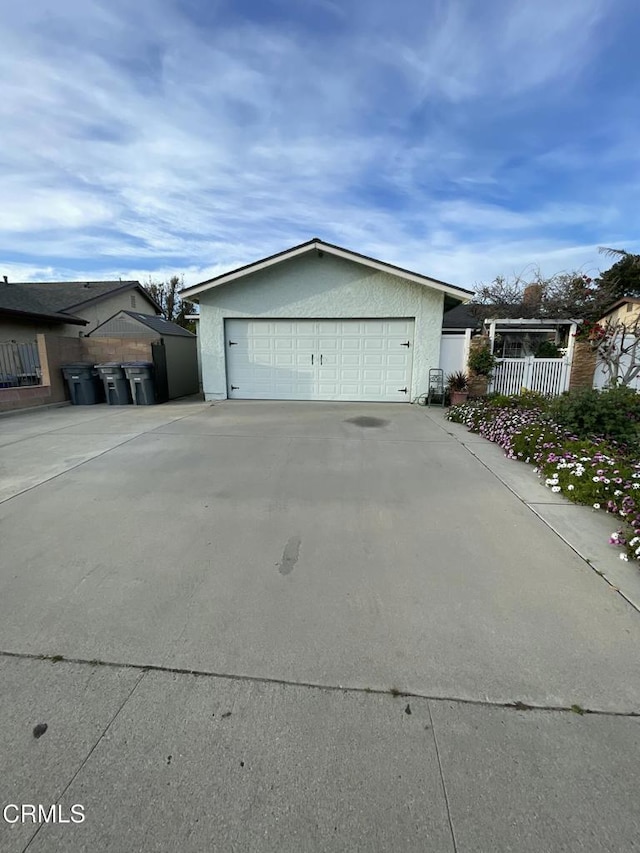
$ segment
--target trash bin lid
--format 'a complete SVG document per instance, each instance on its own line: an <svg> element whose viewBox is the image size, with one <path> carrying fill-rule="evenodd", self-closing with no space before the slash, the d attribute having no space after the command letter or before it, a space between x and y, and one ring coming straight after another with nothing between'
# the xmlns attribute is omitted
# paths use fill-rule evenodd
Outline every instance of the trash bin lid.
<svg viewBox="0 0 640 853"><path fill-rule="evenodd" d="M120 366L124 368L129 367L140 367L149 368L153 367L153 362L143 361L132 361L128 362L123 362Z"/></svg>
<svg viewBox="0 0 640 853"><path fill-rule="evenodd" d="M94 365L89 362L84 362L82 363L69 363L61 365L62 369L80 370L81 369L94 370Z"/></svg>
<svg viewBox="0 0 640 853"><path fill-rule="evenodd" d="M96 368L104 367L108 367L112 368L116 367L120 369L121 365L119 362L107 362L105 363L100 363L95 365Z"/></svg>

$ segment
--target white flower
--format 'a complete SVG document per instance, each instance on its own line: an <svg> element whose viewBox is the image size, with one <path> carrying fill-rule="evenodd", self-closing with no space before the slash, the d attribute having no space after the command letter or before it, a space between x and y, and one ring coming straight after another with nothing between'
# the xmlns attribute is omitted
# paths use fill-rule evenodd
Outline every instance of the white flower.
<svg viewBox="0 0 640 853"><path fill-rule="evenodd" d="M593 478L592 476L592 481L594 482L598 482L600 478L598 476L594 476Z"/></svg>
<svg viewBox="0 0 640 853"><path fill-rule="evenodd" d="M628 557L627 554L623 553L622 552L619 556L621 560L626 561L628 561Z"/></svg>
<svg viewBox="0 0 640 853"><path fill-rule="evenodd" d="M568 490L574 490L575 486L573 484L569 484L567 487Z"/></svg>
<svg viewBox="0 0 640 853"><path fill-rule="evenodd" d="M555 492L559 492L561 491L561 487L557 485L556 485L552 487L552 491Z"/></svg>
<svg viewBox="0 0 640 853"><path fill-rule="evenodd" d="M593 504L593 508L596 509L600 509L600 503L597 503L597 502Z"/></svg>
<svg viewBox="0 0 640 853"><path fill-rule="evenodd" d="M623 494L623 493L620 489L614 491L614 496L617 497Z"/></svg>

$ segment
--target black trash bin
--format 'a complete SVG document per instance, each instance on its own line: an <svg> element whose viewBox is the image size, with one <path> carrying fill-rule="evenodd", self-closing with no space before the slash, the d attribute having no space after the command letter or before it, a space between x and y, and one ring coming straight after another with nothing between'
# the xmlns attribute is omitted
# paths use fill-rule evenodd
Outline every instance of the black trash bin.
<svg viewBox="0 0 640 853"><path fill-rule="evenodd" d="M72 405L91 405L101 402L101 391L98 376L93 364L87 363L73 363L61 366L62 372L67 384Z"/></svg>
<svg viewBox="0 0 640 853"><path fill-rule="evenodd" d="M123 363L122 367L129 382L131 394L134 405L151 405L156 404L153 371L153 362L138 361Z"/></svg>
<svg viewBox="0 0 640 853"><path fill-rule="evenodd" d="M96 368L104 386L106 401L109 405L127 405L132 403L130 394L129 383L120 364L115 362L98 364L97 363Z"/></svg>

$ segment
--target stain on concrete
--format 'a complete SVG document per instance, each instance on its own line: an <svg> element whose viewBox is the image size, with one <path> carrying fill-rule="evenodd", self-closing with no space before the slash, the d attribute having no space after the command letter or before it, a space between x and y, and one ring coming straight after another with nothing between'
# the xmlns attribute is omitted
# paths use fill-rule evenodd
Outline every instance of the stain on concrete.
<svg viewBox="0 0 640 853"><path fill-rule="evenodd" d="M293 569L298 561L301 542L300 536L294 536L289 539L286 544L283 553L281 562L278 565L279 572L283 575L288 575Z"/></svg>
<svg viewBox="0 0 640 853"><path fill-rule="evenodd" d="M346 423L350 423L363 428L379 428L387 425L390 421L370 416L359 416L345 420Z"/></svg>

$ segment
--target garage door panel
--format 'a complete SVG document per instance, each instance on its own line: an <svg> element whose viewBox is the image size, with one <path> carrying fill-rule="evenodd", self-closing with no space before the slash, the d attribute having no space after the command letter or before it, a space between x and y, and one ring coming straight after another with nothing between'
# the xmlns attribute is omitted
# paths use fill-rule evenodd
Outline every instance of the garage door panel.
<svg viewBox="0 0 640 853"><path fill-rule="evenodd" d="M228 393L231 398L263 399L407 401L410 396L401 389L410 387L412 363L413 320L346 320L228 320L225 327L227 361ZM411 345L407 348L400 345L408 341Z"/></svg>

